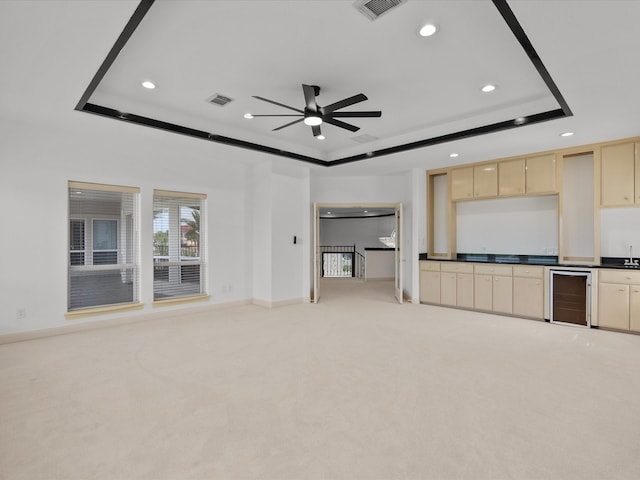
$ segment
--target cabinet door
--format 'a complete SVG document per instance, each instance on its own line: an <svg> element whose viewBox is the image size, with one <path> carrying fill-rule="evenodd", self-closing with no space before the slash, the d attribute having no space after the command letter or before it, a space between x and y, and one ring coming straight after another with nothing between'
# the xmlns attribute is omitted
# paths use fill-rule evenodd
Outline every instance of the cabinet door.
<svg viewBox="0 0 640 480"><path fill-rule="evenodd" d="M474 304L473 274L465 273L457 273L457 306L468 308L473 308Z"/></svg>
<svg viewBox="0 0 640 480"><path fill-rule="evenodd" d="M532 318L543 319L543 280L538 278L518 277L513 277L513 314Z"/></svg>
<svg viewBox="0 0 640 480"><path fill-rule="evenodd" d="M451 170L451 199L454 200L469 199L473 198L473 184L474 180L473 175L473 170L472 166L467 168L462 168Z"/></svg>
<svg viewBox="0 0 640 480"><path fill-rule="evenodd" d="M599 326L625 330L629 330L629 315L630 311L629 304L629 285L619 284L599 283Z"/></svg>
<svg viewBox="0 0 640 480"><path fill-rule="evenodd" d="M522 195L525 193L525 162L524 158L519 160L515 160L500 162L498 166L498 178L499 196Z"/></svg>
<svg viewBox="0 0 640 480"><path fill-rule="evenodd" d="M497 163L492 164L487 164L473 167L473 188L474 198L491 197L497 196Z"/></svg>
<svg viewBox="0 0 640 480"><path fill-rule="evenodd" d="M630 285L630 331L640 332L640 285Z"/></svg>
<svg viewBox="0 0 640 480"><path fill-rule="evenodd" d="M493 311L493 284L491 275L476 274L474 277L474 308L480 310Z"/></svg>
<svg viewBox="0 0 640 480"><path fill-rule="evenodd" d="M556 181L556 160L554 154L528 158L526 161L526 192L530 194L552 192L557 192Z"/></svg>
<svg viewBox="0 0 640 480"><path fill-rule="evenodd" d="M626 144L606 146L601 147L601 204L604 206L617 206L630 205L634 204L635 192L634 186L635 180L635 147L633 143Z"/></svg>
<svg viewBox="0 0 640 480"><path fill-rule="evenodd" d="M493 311L503 313L512 313L512 298L513 290L512 277L502 276L493 276Z"/></svg>
<svg viewBox="0 0 640 480"><path fill-rule="evenodd" d="M441 272L441 282L440 301L442 305L446 305L455 306L457 303L457 297L456 293L457 289L457 282L456 273L448 272Z"/></svg>
<svg viewBox="0 0 640 480"><path fill-rule="evenodd" d="M441 281L440 272L434 271L424 271L420 271L420 301L424 302L440 304Z"/></svg>

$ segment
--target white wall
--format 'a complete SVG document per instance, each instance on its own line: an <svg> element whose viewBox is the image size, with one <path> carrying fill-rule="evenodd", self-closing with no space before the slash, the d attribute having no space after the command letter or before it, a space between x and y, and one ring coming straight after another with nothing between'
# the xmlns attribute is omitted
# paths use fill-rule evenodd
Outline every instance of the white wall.
<svg viewBox="0 0 640 480"><path fill-rule="evenodd" d="M246 165L239 161L241 152L150 129L116 122L72 111L61 125L51 125L36 132L31 126L17 123L3 124L3 140L0 144L0 202L9 208L0 209L0 221L11 233L0 236L2 263L0 282L0 333L40 329L111 318L115 316L138 315L141 311L93 317L71 321L64 318L67 307L68 197L67 182L71 180L140 187L141 285L141 299L147 312L153 299L152 242L152 197L154 188L207 194L208 278L212 304L252 298L252 286L246 275L246 264L252 257L244 220L250 207L246 202ZM16 320L17 309L26 309L26 319Z"/></svg>
<svg viewBox="0 0 640 480"><path fill-rule="evenodd" d="M272 249L271 260L272 276L272 302L292 301L308 299L310 295L309 270L303 267L309 263L309 238L305 235L308 230L309 220L309 184L308 177L299 178L275 173L272 178L273 184ZM292 243L295 235L296 243Z"/></svg>
<svg viewBox="0 0 640 480"><path fill-rule="evenodd" d="M557 196L542 196L538 197L527 197L457 202L457 252L462 253L490 253L548 255L557 254L558 240L558 213Z"/></svg>
<svg viewBox="0 0 640 480"><path fill-rule="evenodd" d="M632 246L634 258L640 258L640 208L607 208L601 210L601 257L629 257L629 245Z"/></svg>
<svg viewBox="0 0 640 480"><path fill-rule="evenodd" d="M419 231L414 224L419 217L425 218L423 207L415 204L422 196L421 192L416 191L417 179L417 171L410 171L400 175L368 176L311 176L311 202L323 203L372 204L377 203L394 204L403 203L403 230L401 238L401 254L403 266L403 288L410 297L418 297L419 284L417 278L419 245L417 245ZM423 182L425 177L423 172L420 176Z"/></svg>
<svg viewBox="0 0 640 480"><path fill-rule="evenodd" d="M321 245L326 246L331 245L335 246L356 245L356 250L364 255L364 248L382 248L386 246L377 239L383 236L389 236L395 228L395 215L383 217L320 219L320 241Z"/></svg>

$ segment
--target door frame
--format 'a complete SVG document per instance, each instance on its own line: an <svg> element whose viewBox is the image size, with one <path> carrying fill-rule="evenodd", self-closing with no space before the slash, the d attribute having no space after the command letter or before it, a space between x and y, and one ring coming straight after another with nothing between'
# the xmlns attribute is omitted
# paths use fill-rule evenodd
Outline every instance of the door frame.
<svg viewBox="0 0 640 480"><path fill-rule="evenodd" d="M313 202L313 209L313 303L318 303L320 296L320 281L322 256L320 252L320 208L331 208L335 209L344 208L353 208L372 209L381 208L394 209L396 217L396 238L400 240L396 243L396 247L394 285L395 295L399 303L402 303L403 295L403 287L402 248L401 243L404 236L403 231L402 218L403 214L402 210L403 206L402 202L390 203L341 203Z"/></svg>

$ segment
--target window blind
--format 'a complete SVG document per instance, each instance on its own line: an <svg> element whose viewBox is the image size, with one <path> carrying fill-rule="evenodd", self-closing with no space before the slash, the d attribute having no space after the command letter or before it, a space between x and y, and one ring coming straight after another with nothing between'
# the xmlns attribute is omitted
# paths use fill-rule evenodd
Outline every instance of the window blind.
<svg viewBox="0 0 640 480"><path fill-rule="evenodd" d="M68 311L98 307L139 302L139 236L138 231L139 189L132 187L117 186L78 182L68 182L69 206L68 299Z"/></svg>
<svg viewBox="0 0 640 480"><path fill-rule="evenodd" d="M154 300L158 301L184 297L197 296L206 294L206 288L205 221L205 208L206 196L201 194L155 190L153 200L153 232Z"/></svg>

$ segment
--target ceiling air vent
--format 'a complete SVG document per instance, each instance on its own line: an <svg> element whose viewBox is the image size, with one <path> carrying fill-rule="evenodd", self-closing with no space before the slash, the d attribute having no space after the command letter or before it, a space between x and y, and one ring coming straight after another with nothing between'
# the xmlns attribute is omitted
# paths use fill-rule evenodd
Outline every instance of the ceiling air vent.
<svg viewBox="0 0 640 480"><path fill-rule="evenodd" d="M354 7L372 21L375 20L392 9L402 4L406 3L407 0L357 0L354 3Z"/></svg>
<svg viewBox="0 0 640 480"><path fill-rule="evenodd" d="M229 97L218 94L214 94L213 96L207 99L207 102L219 106L224 106L233 101L233 99Z"/></svg>

